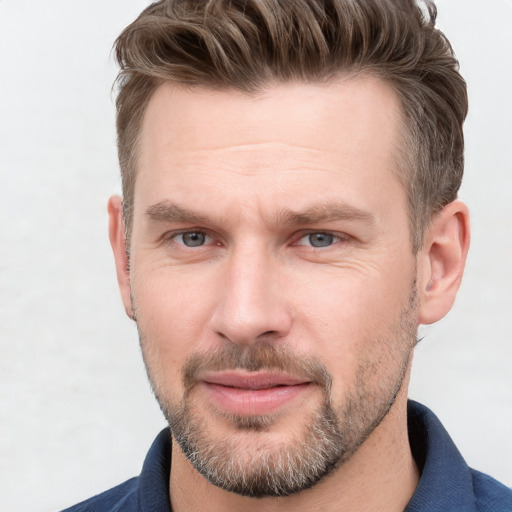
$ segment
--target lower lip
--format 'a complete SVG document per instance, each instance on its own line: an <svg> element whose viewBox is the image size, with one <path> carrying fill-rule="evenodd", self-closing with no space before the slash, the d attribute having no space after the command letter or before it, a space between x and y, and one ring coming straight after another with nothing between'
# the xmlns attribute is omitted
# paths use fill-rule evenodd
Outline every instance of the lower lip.
<svg viewBox="0 0 512 512"><path fill-rule="evenodd" d="M301 384L275 387L255 390L231 387L205 382L203 382L210 396L217 405L223 410L229 413L238 415L249 416L268 414L275 412L280 408L309 391L311 383L305 383Z"/></svg>

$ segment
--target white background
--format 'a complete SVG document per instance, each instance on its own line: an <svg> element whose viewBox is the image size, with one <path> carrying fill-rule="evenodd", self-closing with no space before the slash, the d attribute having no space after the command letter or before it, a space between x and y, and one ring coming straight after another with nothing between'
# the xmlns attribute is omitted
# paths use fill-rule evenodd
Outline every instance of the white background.
<svg viewBox="0 0 512 512"><path fill-rule="evenodd" d="M115 149L113 102L109 91L116 72L109 51L117 34L147 3L142 0L1 0L0 5L1 63L0 116L0 512L43 512L61 509L139 473L147 448L164 423L147 385L134 326L125 318L118 295L107 235L106 202L110 194L121 191ZM465 282L453 312L441 323L426 330L426 336L417 351L410 396L429 405L438 414L470 464L512 485L512 0L442 0L438 2L440 26L450 36L470 89L470 114L466 126L467 164L462 196L472 209L473 241Z"/></svg>

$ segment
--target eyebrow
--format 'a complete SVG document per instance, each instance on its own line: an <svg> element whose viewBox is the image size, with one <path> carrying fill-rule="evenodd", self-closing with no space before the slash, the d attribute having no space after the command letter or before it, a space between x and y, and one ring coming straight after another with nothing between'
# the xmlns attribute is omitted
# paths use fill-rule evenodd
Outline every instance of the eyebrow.
<svg viewBox="0 0 512 512"><path fill-rule="evenodd" d="M279 223L295 225L308 224L313 224L325 222L342 221L361 221L370 224L375 223L375 218L373 214L369 212L343 203L333 202L326 202L298 212L288 209L284 209L277 213L275 220Z"/></svg>
<svg viewBox="0 0 512 512"><path fill-rule="evenodd" d="M282 209L275 214L272 219L274 224L279 225L307 225L316 224L324 222L345 221L359 221L371 224L375 223L375 216L369 212L343 203L333 202L327 202L306 209L302 211L296 211L289 209ZM193 224L205 225L211 223L212 219L208 215L202 214L190 209L182 207L174 203L167 201L163 201L149 207L146 211L146 215L152 220L158 222Z"/></svg>
<svg viewBox="0 0 512 512"><path fill-rule="evenodd" d="M208 222L208 217L192 210L178 206L177 204L166 201L163 201L149 207L146 211L146 215L152 220L158 222L197 224L204 224Z"/></svg>

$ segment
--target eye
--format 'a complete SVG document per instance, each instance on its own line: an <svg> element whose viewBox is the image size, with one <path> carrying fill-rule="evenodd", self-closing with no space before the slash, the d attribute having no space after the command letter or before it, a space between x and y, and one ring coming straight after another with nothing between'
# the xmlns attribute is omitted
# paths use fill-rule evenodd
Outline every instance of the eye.
<svg viewBox="0 0 512 512"><path fill-rule="evenodd" d="M342 240L341 238L331 233L325 232L314 232L305 235L298 240L297 245L312 246L310 247L321 248L328 247Z"/></svg>
<svg viewBox="0 0 512 512"><path fill-rule="evenodd" d="M173 241L179 244L183 245L187 247L198 247L202 246L206 243L211 241L210 237L206 233L199 231L191 231L189 232L184 232L176 234L172 237Z"/></svg>

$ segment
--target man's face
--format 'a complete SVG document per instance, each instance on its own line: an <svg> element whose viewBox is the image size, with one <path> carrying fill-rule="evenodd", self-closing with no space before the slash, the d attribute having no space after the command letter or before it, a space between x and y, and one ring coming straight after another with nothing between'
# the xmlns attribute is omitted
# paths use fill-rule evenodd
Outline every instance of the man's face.
<svg viewBox="0 0 512 512"><path fill-rule="evenodd" d="M259 95L162 85L149 102L141 136L130 255L131 294L145 361L156 396L171 425L175 440L197 469L214 484L244 495L286 495L311 486L351 457L391 409L409 367L417 326L415 258L411 250L406 194L395 177L400 105L392 90L384 83L369 77L339 80L329 85L286 84L272 86Z"/></svg>

